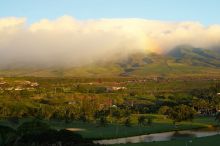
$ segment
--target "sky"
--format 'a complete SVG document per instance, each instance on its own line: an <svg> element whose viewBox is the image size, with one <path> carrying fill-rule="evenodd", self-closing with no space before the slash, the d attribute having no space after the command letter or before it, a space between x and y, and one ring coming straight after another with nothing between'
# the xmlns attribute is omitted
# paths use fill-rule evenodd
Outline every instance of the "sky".
<svg viewBox="0 0 220 146"><path fill-rule="evenodd" d="M51 19L55 19L64 15L69 15L80 20L96 19L107 18L140 18L156 20L171 21L197 21L205 25L220 24L219 14L220 14L220 0L0 0L0 18L12 16L17 17L26 17L29 24L33 23L40 20L44 18Z"/></svg>

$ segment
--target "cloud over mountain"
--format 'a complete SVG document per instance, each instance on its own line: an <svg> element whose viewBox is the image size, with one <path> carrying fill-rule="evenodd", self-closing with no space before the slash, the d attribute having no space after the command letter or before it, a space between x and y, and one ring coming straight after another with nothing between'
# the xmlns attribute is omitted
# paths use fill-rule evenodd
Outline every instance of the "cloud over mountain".
<svg viewBox="0 0 220 146"><path fill-rule="evenodd" d="M168 22L140 19L110 19L88 20L77 20L70 16L64 16L54 20L43 19L30 25L28 25L25 18L17 18L13 17L0 19L0 66L3 67L8 65L19 64L31 65L33 64L47 67L48 66L70 66L88 63L94 60L113 58L117 53L117 57L122 57L133 52L144 52L148 53L152 52L161 53L165 53L176 46L186 44L196 47L207 48L211 48L220 45L220 25L212 25L207 27L197 22Z"/></svg>

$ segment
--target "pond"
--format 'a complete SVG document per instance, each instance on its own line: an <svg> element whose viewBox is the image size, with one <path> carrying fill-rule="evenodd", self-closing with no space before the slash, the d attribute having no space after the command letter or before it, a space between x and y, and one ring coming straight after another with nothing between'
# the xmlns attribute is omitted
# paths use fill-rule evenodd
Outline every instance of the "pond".
<svg viewBox="0 0 220 146"><path fill-rule="evenodd" d="M211 128L207 128L188 130L176 131L166 132L151 134L136 136L122 138L103 140L98 140L94 141L94 143L99 144L109 145L114 144L118 144L135 143L147 142L162 141L168 141L176 139L186 139L198 137L203 137L216 135L220 133L219 130L219 128L215 127L209 127Z"/></svg>

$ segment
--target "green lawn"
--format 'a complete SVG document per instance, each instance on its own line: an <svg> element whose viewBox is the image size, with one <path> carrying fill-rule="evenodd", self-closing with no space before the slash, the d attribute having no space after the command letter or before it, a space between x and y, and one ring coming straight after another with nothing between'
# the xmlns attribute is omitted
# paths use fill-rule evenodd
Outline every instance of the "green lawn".
<svg viewBox="0 0 220 146"><path fill-rule="evenodd" d="M146 126L142 127L135 125L128 127L121 125L110 125L103 127L99 127L93 124L77 122L73 122L73 123L64 126L68 127L81 128L86 130L84 131L79 132L82 136L86 138L99 139L107 139L112 138L125 137L137 135L155 133L167 131L178 130L185 129L189 129L201 127L201 125L193 124L188 124L184 123L179 126L178 129L173 126L173 124L169 123L155 123L150 126ZM54 127L58 128L57 127L63 128L65 127L62 125L60 125L54 124Z"/></svg>
<svg viewBox="0 0 220 146"><path fill-rule="evenodd" d="M167 131L180 130L197 128L210 126L211 125L215 125L217 124L214 119L215 118L207 118L203 117L201 118L197 118L192 122L180 122L178 128L177 128L173 125L172 121L168 120L164 120L160 119L155 121L151 126L144 126L132 125L131 127L127 127L122 125L109 125L105 127L98 127L97 125L89 123L75 122L69 124L65 124L65 126L61 123L57 123L51 124L58 128L72 127L87 129L84 131L79 132L82 136L86 138L99 139L106 139L122 137L134 136L139 135L146 134L163 132Z"/></svg>
<svg viewBox="0 0 220 146"><path fill-rule="evenodd" d="M141 143L133 144L126 144L110 145L111 146L219 146L220 144L220 135L215 135L217 136L213 136L201 138L197 138L182 140L176 140L160 142Z"/></svg>
<svg viewBox="0 0 220 146"><path fill-rule="evenodd" d="M201 118L197 118L192 122L180 122L178 128L177 128L173 125L171 120L167 119L156 119L151 126L144 126L132 125L131 127L127 127L122 125L118 125L110 124L104 127L101 127L94 123L84 123L79 121L75 121L67 124L65 122L57 121L44 121L46 122L54 128L58 129L71 128L77 128L86 129L83 131L77 132L80 133L84 138L95 139L106 139L122 137L134 136L139 135L146 134L163 132L167 131L180 130L196 128L202 127L206 127L211 125L215 125L217 124L214 119L215 118L207 117L199 117ZM0 124L11 126L11 127L15 128L19 125L12 125L8 123L10 122L4 121L0 121ZM21 118L20 123L24 122L31 119L22 119Z"/></svg>

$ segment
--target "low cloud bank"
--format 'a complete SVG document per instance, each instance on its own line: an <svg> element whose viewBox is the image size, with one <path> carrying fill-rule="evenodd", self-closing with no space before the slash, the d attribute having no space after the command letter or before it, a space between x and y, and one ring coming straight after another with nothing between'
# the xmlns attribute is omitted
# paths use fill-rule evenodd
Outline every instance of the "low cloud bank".
<svg viewBox="0 0 220 146"><path fill-rule="evenodd" d="M220 25L212 25L207 27L197 22L169 22L140 19L110 19L88 20L85 21L77 20L70 16L64 16L54 20L44 19L30 25L27 24L25 18L17 18L13 17L0 19L0 67L4 67L12 65L17 65L21 64L25 66L28 65L30 66L35 65L46 67L53 66L70 66L86 64L96 60L109 59L117 57L123 57L134 52L140 52L149 53L153 52L158 53L166 53L176 46L186 44L196 47L207 48L211 48L220 45Z"/></svg>

